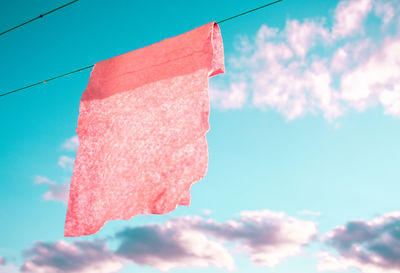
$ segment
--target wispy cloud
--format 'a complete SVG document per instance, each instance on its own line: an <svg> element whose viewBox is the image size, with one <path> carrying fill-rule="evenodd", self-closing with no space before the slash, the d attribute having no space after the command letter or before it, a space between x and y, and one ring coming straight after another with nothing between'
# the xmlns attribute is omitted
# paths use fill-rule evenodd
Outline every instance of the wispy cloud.
<svg viewBox="0 0 400 273"><path fill-rule="evenodd" d="M400 272L400 212L393 212L374 219L370 221L356 220L348 222L346 225L338 227L334 229L324 237L325 243L333 248L339 255L334 255L329 252L322 252L318 254L320 260L316 268L321 271L329 271L346 270L352 268L356 268L362 272L367 273L382 273L380 272L396 273Z"/></svg>
<svg viewBox="0 0 400 273"><path fill-rule="evenodd" d="M27 250L24 254L27 260L23 265L21 271L29 273L37 273L41 272L46 273L111 273L120 271L123 267L123 263L108 249L103 241L76 241L72 243L61 240L55 243L36 242L33 247Z"/></svg>
<svg viewBox="0 0 400 273"><path fill-rule="evenodd" d="M254 37L245 35L239 36L239 44L236 51L229 59L232 69L225 79L227 83L214 85L219 87L210 89L214 107L226 109L236 109L248 106L256 107L265 110L273 110L282 114L289 120L297 118L309 113L316 114L321 113L330 121L343 115L351 109L361 111L380 105L388 115L400 117L400 1L366 0L343 0L338 4L332 18L307 18L302 21L294 20L287 20L285 28L281 30L263 25ZM371 19L381 23L379 35L365 27ZM334 21L331 27L327 26L327 22Z"/></svg>
<svg viewBox="0 0 400 273"><path fill-rule="evenodd" d="M47 185L48 189L45 193L43 197L45 200L52 201L57 201L61 202L66 203L68 202L69 188L69 183L57 183L52 181L45 177L41 176L35 176L34 180L36 185L37 184L43 184Z"/></svg>
<svg viewBox="0 0 400 273"><path fill-rule="evenodd" d="M79 141L78 136L74 136L70 138L65 140L62 144L61 147L66 150L72 151L76 151L79 145Z"/></svg>
<svg viewBox="0 0 400 273"><path fill-rule="evenodd" d="M68 202L69 194L69 187L70 183L68 182L63 183L59 183L52 181L44 176L36 175L34 179L35 184L44 184L48 186L48 191L44 195L44 199L50 201L57 201L61 202L66 203ZM59 158L57 163L60 167L69 172L72 172L75 158L65 155L61 155ZM64 141L61 145L62 148L76 153L77 148L79 144L78 136L74 136Z"/></svg>
<svg viewBox="0 0 400 273"><path fill-rule="evenodd" d="M63 155L61 156L60 156L58 161L58 165L66 170L71 171L73 170L74 161L75 159L71 157Z"/></svg>
<svg viewBox="0 0 400 273"><path fill-rule="evenodd" d="M299 214L305 216L318 217L322 216L322 212L314 211L307 210L303 210L299 212Z"/></svg>

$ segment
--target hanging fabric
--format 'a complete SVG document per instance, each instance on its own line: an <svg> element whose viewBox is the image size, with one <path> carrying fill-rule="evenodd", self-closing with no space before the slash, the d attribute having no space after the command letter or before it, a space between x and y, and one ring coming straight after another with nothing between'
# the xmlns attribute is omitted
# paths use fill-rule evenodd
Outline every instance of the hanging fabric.
<svg viewBox="0 0 400 273"><path fill-rule="evenodd" d="M71 184L65 228L65 236L77 236L95 234L108 220L119 219L129 219L138 214L165 214L171 212L179 205L190 205L190 187L205 176L208 165L208 151L206 137L209 127L209 111L208 78L224 72L224 59L222 38L218 25L213 22L183 34L160 42L95 64L90 77L88 85L81 98L77 130L80 143L75 162Z"/></svg>

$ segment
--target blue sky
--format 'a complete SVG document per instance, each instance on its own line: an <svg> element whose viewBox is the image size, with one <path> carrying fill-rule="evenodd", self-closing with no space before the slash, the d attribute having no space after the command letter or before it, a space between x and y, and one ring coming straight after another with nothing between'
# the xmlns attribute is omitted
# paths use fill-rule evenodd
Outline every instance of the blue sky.
<svg viewBox="0 0 400 273"><path fill-rule="evenodd" d="M192 203L167 215L138 216L128 221L111 221L95 235L78 238L63 238L66 206L64 202L76 151L75 134L80 98L87 84L90 72L86 71L32 88L0 99L0 112L2 129L0 155L0 272L160 272L222 272L232 270L239 272L364 272L400 272L400 216L399 212L400 112L400 4L396 1L382 0L302 1L286 0L274 6L222 24L221 28L225 51L226 74L210 79L211 110L210 121L211 129L207 136L210 157L207 177L192 187ZM113 57L182 33L212 21L217 21L266 3L262 1L128 1L82 1L0 37L1 93ZM19 1L0 1L0 31L60 5L63 1Z"/></svg>

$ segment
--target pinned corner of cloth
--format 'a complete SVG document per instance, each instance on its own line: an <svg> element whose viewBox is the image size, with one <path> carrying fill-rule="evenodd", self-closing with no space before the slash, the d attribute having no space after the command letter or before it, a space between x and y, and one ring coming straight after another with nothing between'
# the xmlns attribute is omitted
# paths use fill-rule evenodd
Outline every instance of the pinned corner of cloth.
<svg viewBox="0 0 400 273"><path fill-rule="evenodd" d="M218 24L214 21L212 26L211 35L211 42L213 54L212 55L211 67L210 67L208 76L210 77L215 76L219 74L224 74L225 72L224 52L222 36L221 31Z"/></svg>

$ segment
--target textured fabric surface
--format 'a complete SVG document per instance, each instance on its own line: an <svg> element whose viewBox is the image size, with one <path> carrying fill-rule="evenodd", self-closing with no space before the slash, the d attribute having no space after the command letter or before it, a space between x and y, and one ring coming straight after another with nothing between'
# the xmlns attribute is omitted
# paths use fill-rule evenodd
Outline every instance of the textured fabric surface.
<svg viewBox="0 0 400 273"><path fill-rule="evenodd" d="M190 186L204 177L208 166L208 154L206 134L209 129L209 112L208 77L225 72L222 39L219 26L212 22L189 32L131 52L97 63L94 67L87 87L83 94L80 105L77 132L80 142L72 176L64 236L90 235L98 231L106 221L116 219L129 219L138 214L164 214L172 211L179 205L190 205Z"/></svg>

